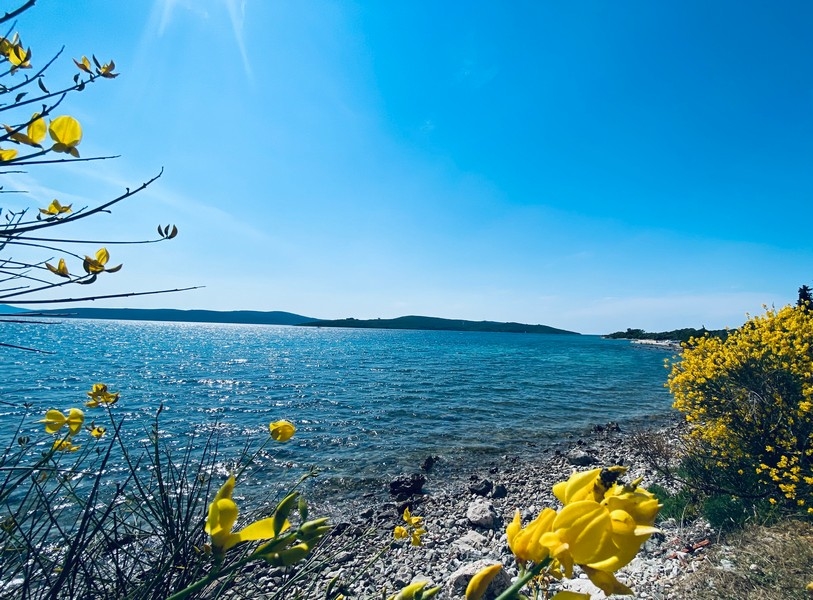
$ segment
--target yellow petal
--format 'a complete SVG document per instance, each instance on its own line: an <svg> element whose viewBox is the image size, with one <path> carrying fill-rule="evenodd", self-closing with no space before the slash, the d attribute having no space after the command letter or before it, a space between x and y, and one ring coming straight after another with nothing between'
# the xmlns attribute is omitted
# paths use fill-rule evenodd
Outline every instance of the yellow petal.
<svg viewBox="0 0 813 600"><path fill-rule="evenodd" d="M45 263L46 268L53 273L60 276L65 277L69 277L69 273L64 259L61 258L58 263L58 266L56 267L48 263Z"/></svg>
<svg viewBox="0 0 813 600"><path fill-rule="evenodd" d="M239 541L254 541L258 540L271 539L275 538L277 534L275 533L276 519L271 517L254 522L241 530L237 534ZM290 528L290 523L286 520L280 529L280 533Z"/></svg>
<svg viewBox="0 0 813 600"><path fill-rule="evenodd" d="M32 115L32 120L27 129L28 137L38 145L45 139L47 129L45 121L39 116L39 112Z"/></svg>
<svg viewBox="0 0 813 600"><path fill-rule="evenodd" d="M540 544L541 537L550 530L557 513L552 508L546 508L530 523L525 528L519 529L520 519L518 510L515 514L514 520L509 526L511 532L509 536L509 547L520 562L540 562L548 556L550 549Z"/></svg>
<svg viewBox="0 0 813 600"><path fill-rule="evenodd" d="M101 247L96 253L96 259L101 265L105 265L109 259L109 253L105 247Z"/></svg>
<svg viewBox="0 0 813 600"><path fill-rule="evenodd" d="M78 450L79 446L74 445L68 440L55 440L53 447L54 451L67 452L74 452Z"/></svg>
<svg viewBox="0 0 813 600"><path fill-rule="evenodd" d="M0 148L0 162L5 162L13 160L18 154L16 149L6 149Z"/></svg>
<svg viewBox="0 0 813 600"><path fill-rule="evenodd" d="M481 570L473 576L468 585L465 592L466 600L481 600L491 582L502 569L502 563L496 563Z"/></svg>
<svg viewBox="0 0 813 600"><path fill-rule="evenodd" d="M73 59L77 67L81 70L88 73L92 73L89 59L85 56L83 56L80 62L75 59Z"/></svg>
<svg viewBox="0 0 813 600"><path fill-rule="evenodd" d="M588 564L598 560L602 560L610 556L615 549L611 538L612 528L610 514L605 507L592 500L583 500L566 505L557 515L552 526L553 530L558 532L562 540L568 544L570 554L574 562L580 564Z"/></svg>
<svg viewBox="0 0 813 600"><path fill-rule="evenodd" d="M218 501L226 499L231 500L232 495L235 484L235 479L232 474L218 491L209 507L209 510L205 527L205 532L210 534L221 525L221 519L217 505ZM104 385L102 384L97 384L93 386L95 391L96 385ZM231 526L228 530L231 531Z"/></svg>
<svg viewBox="0 0 813 600"><path fill-rule="evenodd" d="M45 431L50 434L57 433L65 424L68 421L61 411L55 409L51 409L47 411L44 419L39 421L40 422L45 424Z"/></svg>
<svg viewBox="0 0 813 600"><path fill-rule="evenodd" d="M82 410L77 408L71 408L67 417L66 422L67 423L72 435L76 435L81 429L82 425L84 421L84 414Z"/></svg>
<svg viewBox="0 0 813 600"><path fill-rule="evenodd" d="M13 66L13 68L31 68L30 62L29 62L31 54L30 49L26 51L21 45L17 44L10 48L7 57L9 61Z"/></svg>
<svg viewBox="0 0 813 600"><path fill-rule="evenodd" d="M82 131L81 126L77 120L70 116L64 115L52 120L49 127L49 134L56 144L65 146L65 149L59 149L53 148L57 151L68 152L80 143L82 138Z"/></svg>
<svg viewBox="0 0 813 600"><path fill-rule="evenodd" d="M285 420L282 420L270 423L269 428L271 436L275 441L282 442L288 441L294 434L296 430L293 424Z"/></svg>
<svg viewBox="0 0 813 600"><path fill-rule="evenodd" d="M515 545L518 533L521 531L521 519L520 510L516 509L512 522L506 527L507 541L510 549L515 556L517 555Z"/></svg>
<svg viewBox="0 0 813 600"><path fill-rule="evenodd" d="M210 505L206 528L212 539L212 546L222 551L224 551L240 542L239 536L231 532L237 519L239 511L235 502L229 498L225 498L213 501Z"/></svg>
<svg viewBox="0 0 813 600"><path fill-rule="evenodd" d="M588 576L592 583L598 587L608 596L614 594L625 595L629 595L633 594L633 590L617 580L611 572L601 571L582 564L582 568Z"/></svg>
<svg viewBox="0 0 813 600"><path fill-rule="evenodd" d="M601 468L588 471L580 472L574 472L567 481L555 484L552 489L554 494L565 506L571 502L588 499L593 500L593 493L594 487L600 476Z"/></svg>

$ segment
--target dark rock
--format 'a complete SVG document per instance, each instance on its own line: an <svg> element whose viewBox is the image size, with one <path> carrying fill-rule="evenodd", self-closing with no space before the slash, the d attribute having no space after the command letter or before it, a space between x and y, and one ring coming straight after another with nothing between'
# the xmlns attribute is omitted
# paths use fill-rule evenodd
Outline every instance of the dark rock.
<svg viewBox="0 0 813 600"><path fill-rule="evenodd" d="M373 518L374 512L373 508L369 508L359 513L359 517L366 520Z"/></svg>
<svg viewBox="0 0 813 600"><path fill-rule="evenodd" d="M484 479L480 481L469 486L469 491L474 494L481 496L487 496L489 492L491 492L493 488L493 482L488 479Z"/></svg>
<svg viewBox="0 0 813 600"><path fill-rule="evenodd" d="M491 497L496 499L505 498L507 495L507 489L505 485L501 484L497 484L494 488L492 492Z"/></svg>
<svg viewBox="0 0 813 600"><path fill-rule="evenodd" d="M403 501L416 494L420 494L425 483L426 479L424 475L418 473L414 473L409 475L401 475L389 483L390 490L390 494L396 497L396 500Z"/></svg>
<svg viewBox="0 0 813 600"><path fill-rule="evenodd" d="M434 466L436 462L438 462L440 458L439 456L435 456L429 455L424 461L421 466L421 469L425 472L430 472Z"/></svg>
<svg viewBox="0 0 813 600"><path fill-rule="evenodd" d="M351 524L347 522L339 522L333 526L331 533L333 535L339 535L351 528Z"/></svg>

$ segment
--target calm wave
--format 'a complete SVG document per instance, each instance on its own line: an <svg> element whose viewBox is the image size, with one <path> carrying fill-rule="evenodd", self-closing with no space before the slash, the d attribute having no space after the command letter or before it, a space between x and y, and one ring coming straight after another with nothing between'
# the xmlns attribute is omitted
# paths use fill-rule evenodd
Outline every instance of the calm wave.
<svg viewBox="0 0 813 600"><path fill-rule="evenodd" d="M300 468L314 463L328 470L328 479L342 482L384 478L417 467L427 455L439 455L454 464L506 452L523 454L601 422L627 422L668 415L671 401L664 386L668 353L592 336L302 328L271 326L68 320L47 325L3 324L4 342L56 351L53 356L0 348L1 381L0 423L5 431L19 422L27 402L37 419L46 409L81 406L92 383L102 381L122 396L114 411L125 418L124 434L142 442L148 435L157 409L162 403L161 436L182 445L218 429L226 455L237 452L249 441L267 439L269 421L287 418L297 424L297 436L286 445L273 445L270 460ZM43 444L48 442L33 416L24 423Z"/></svg>

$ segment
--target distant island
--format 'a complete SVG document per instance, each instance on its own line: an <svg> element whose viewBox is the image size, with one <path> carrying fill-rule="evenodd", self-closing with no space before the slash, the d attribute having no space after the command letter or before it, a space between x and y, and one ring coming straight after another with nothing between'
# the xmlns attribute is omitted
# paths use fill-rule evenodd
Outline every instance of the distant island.
<svg viewBox="0 0 813 600"><path fill-rule="evenodd" d="M628 328L625 332L615 332L601 337L611 339L649 340L662 341L687 342L691 337L702 337L706 335L716 337L727 338L730 330L707 330L704 326L699 329L691 328L687 328L663 332L647 332L641 329L632 329Z"/></svg>
<svg viewBox="0 0 813 600"><path fill-rule="evenodd" d="M534 325L511 322L473 321L420 316L404 316L392 319L376 319L362 320L351 318L336 320L318 320L300 324L309 327L334 327L380 329L466 331L483 332L531 333L538 334L558 334L581 335L576 332L559 329L543 325Z"/></svg>
<svg viewBox="0 0 813 600"><path fill-rule="evenodd" d="M280 325L349 328L464 331L580 335L574 332L542 325L534 325L511 322L475 321L419 316L407 316L391 319L378 319L362 320L351 318L336 320L323 320L282 311L226 311L158 309L104 308L81 307L66 309L27 311L6 305L0 305L0 314L18 317L23 315L44 317L119 320L210 323Z"/></svg>
<svg viewBox="0 0 813 600"><path fill-rule="evenodd" d="M181 322L249 324L282 325L301 325L316 319L292 313L280 311L222 311L200 310L156 309L102 308L77 308L36 311L36 315L46 317L119 320ZM20 312L14 313L19 316Z"/></svg>

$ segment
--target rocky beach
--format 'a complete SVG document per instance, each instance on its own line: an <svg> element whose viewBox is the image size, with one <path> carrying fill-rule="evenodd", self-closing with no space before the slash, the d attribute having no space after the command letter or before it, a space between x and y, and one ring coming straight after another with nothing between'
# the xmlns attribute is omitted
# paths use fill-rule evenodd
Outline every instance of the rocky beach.
<svg viewBox="0 0 813 600"><path fill-rule="evenodd" d="M345 584L349 596L357 598L381 598L385 589L387 597L410 583L423 580L443 588L440 598L462 598L471 575L488 564L503 563L504 569L495 582L503 590L517 574L517 568L507 545L505 527L519 509L525 524L546 507L560 507L551 490L552 485L569 477L573 471L620 464L628 468L626 480L643 477L643 486L668 485L640 457L635 444L636 431L625 431L613 423L595 427L591 433L543 450L534 460L505 454L475 469L448 471L430 457L422 467L391 482L389 501L353 507L334 514L335 529L324 555L332 557L325 577ZM687 524L667 518L656 523L663 533L653 535L631 563L616 573L619 580L633 588L636 598L661 600L686 596L671 594L676 579L695 570L715 538L715 533L703 520ZM420 546L412 546L408 540L392 542L393 527L403 523L401 516L406 508L424 519L421 525L427 529ZM574 579L564 580L554 588L590 593L595 600L606 596L586 578L574 572ZM263 573L256 583L267 590L280 585L286 579L283 573ZM676 423L655 431L660 439L676 442L682 428ZM392 548L378 556L379 551L392 543Z"/></svg>

